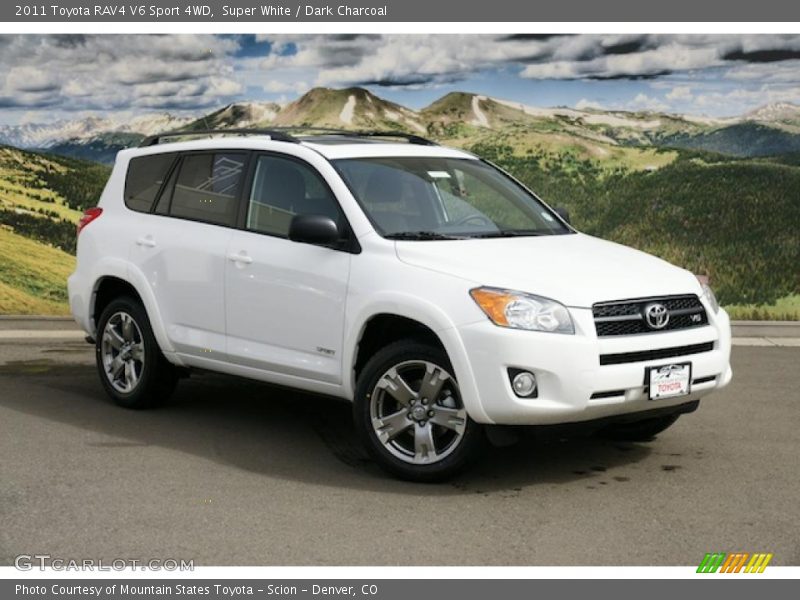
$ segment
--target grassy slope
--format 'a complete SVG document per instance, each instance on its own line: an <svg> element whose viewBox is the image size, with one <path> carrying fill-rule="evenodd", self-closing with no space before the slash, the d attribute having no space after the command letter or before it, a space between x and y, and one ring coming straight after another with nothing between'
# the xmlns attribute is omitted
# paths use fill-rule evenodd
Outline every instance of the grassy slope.
<svg viewBox="0 0 800 600"><path fill-rule="evenodd" d="M730 305L725 307L732 319L741 320L788 320L795 321L800 320L800 294L794 294L778 299L774 304L764 305Z"/></svg>
<svg viewBox="0 0 800 600"><path fill-rule="evenodd" d="M588 160L578 165L553 163L543 167L540 162L515 154L511 147L484 146L472 148L478 153L502 165L553 204L570 208L576 226L585 232L645 250L698 273L710 274L721 301L726 304L771 304L800 290L800 239L793 224L800 222L800 167L761 160L736 160L683 155L676 161L654 171L604 171Z"/></svg>
<svg viewBox="0 0 800 600"><path fill-rule="evenodd" d="M35 241L14 233L3 226L0 230L0 314L44 314L51 315L68 314L66 286L66 279L74 268L75 260L73 256L63 251Z"/></svg>
<svg viewBox="0 0 800 600"><path fill-rule="evenodd" d="M96 202L108 172L107 168L83 161L0 146L0 314L68 314L66 279L74 267L74 256L68 251L73 249L75 227L83 208Z"/></svg>
<svg viewBox="0 0 800 600"><path fill-rule="evenodd" d="M644 249L697 272L710 273L723 303L733 305L733 314L739 318L800 318L798 268L800 261L800 240L788 223L800 222L800 167L798 158L736 160L713 154L618 145L600 135L570 129L570 123L532 122L506 126L499 132L457 121L439 131L445 143L463 146L506 167L552 204L570 207L575 224L584 231ZM31 230L30 220L53 222L69 232L70 241L79 212L99 191L105 171L90 163L0 147L0 210L8 214L24 213L28 223L12 223L23 237L3 228L0 258L0 313L67 313L64 281L74 261L69 254L28 238L48 241L52 231ZM506 109L493 111L484 107L490 118L501 120Z"/></svg>
<svg viewBox="0 0 800 600"><path fill-rule="evenodd" d="M315 87L302 97L283 108L275 120L266 126L311 126L356 129L395 130L399 129L421 133L424 128L416 122L414 114L401 106L377 97L360 88L351 88L336 90ZM340 117L345 106L351 98L355 101L351 124L343 123ZM392 114L395 118L389 118L388 114Z"/></svg>
<svg viewBox="0 0 800 600"><path fill-rule="evenodd" d="M445 144L457 147L478 149L485 145L493 146L502 145L510 147L514 155L530 161L536 161L543 169L548 170L556 167L562 169L571 167L577 174L589 168L606 172L619 171L623 172L659 169L673 162L679 156L676 151L659 149L652 147L620 146L601 138L588 136L586 131L552 131L543 126L534 124L527 126L515 126L497 132L473 126L465 125L449 129L442 139Z"/></svg>
<svg viewBox="0 0 800 600"><path fill-rule="evenodd" d="M69 169L59 161L43 155L22 151L7 147L0 147L0 209L23 211L35 216L41 216L40 209L52 212L59 218L74 222L80 217L80 212L67 205L66 199L46 186L45 172L63 173Z"/></svg>

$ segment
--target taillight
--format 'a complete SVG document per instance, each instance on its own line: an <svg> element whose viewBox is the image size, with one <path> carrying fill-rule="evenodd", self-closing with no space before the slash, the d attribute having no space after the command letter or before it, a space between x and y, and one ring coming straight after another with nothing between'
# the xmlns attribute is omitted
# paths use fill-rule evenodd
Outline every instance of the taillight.
<svg viewBox="0 0 800 600"><path fill-rule="evenodd" d="M103 209L98 207L86 209L78 222L77 229L77 235L79 235L84 228L90 223L99 217L102 213Z"/></svg>

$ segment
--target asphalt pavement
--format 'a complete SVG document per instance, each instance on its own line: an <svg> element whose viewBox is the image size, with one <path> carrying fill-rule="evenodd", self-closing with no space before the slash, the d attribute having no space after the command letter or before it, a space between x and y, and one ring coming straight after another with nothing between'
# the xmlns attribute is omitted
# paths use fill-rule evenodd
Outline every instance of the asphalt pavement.
<svg viewBox="0 0 800 600"><path fill-rule="evenodd" d="M139 412L114 407L105 397L94 370L92 348L76 336L43 326L44 335L14 336L29 325L0 323L0 386L0 565L10 565L17 554L43 553L66 559L193 559L197 565L697 565L706 552L772 552L774 565L800 565L800 460L800 348L768 344L733 348L734 383L702 401L698 412L682 417L674 427L649 443L615 443L592 438L527 440L508 448L491 448L473 469L448 484L422 485L391 480L367 459L354 440L347 404L235 378L204 374L182 381L172 402L161 409Z"/></svg>

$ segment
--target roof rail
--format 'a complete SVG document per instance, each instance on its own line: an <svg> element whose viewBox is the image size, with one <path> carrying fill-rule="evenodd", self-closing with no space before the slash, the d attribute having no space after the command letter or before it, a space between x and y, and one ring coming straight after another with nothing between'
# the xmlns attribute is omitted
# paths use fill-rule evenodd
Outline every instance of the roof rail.
<svg viewBox="0 0 800 600"><path fill-rule="evenodd" d="M278 131L287 132L318 132L323 134L336 135L340 135L344 137L376 137L397 138L404 139L410 143L415 144L433 146L438 145L437 143L421 136L397 130L350 130L325 127L307 126L297 125L299 126L286 126L274 128Z"/></svg>
<svg viewBox="0 0 800 600"><path fill-rule="evenodd" d="M436 142L415 134L411 134L400 131L354 131L341 134L346 136L363 137L385 137L390 138L392 137L405 139L408 143L429 146L438 146Z"/></svg>
<svg viewBox="0 0 800 600"><path fill-rule="evenodd" d="M273 140L294 143L298 143L302 140L290 134L290 132L318 132L323 134L359 138L396 138L405 139L408 143L429 146L437 146L436 142L418 135L394 130L383 131L377 130L350 130L310 126L288 126L266 129L248 129L242 128L222 129L178 130L161 133L149 136L143 139L138 147L145 147L157 145L165 138L231 134L232 135L257 135L268 136Z"/></svg>
<svg viewBox="0 0 800 600"><path fill-rule="evenodd" d="M158 145L162 138L184 137L197 136L229 134L238 135L257 135L268 136L274 140L295 143L299 143L298 139L288 134L287 132L276 129L253 129L233 128L230 129L180 130L165 132L149 136L143 139L138 147L145 147Z"/></svg>

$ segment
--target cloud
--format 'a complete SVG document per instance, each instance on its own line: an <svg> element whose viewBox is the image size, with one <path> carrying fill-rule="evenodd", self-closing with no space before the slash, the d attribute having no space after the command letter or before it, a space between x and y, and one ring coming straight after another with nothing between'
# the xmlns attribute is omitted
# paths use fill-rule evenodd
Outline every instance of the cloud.
<svg viewBox="0 0 800 600"><path fill-rule="evenodd" d="M789 60L779 63L751 63L739 65L727 69L723 78L738 82L746 82L751 81L777 83L792 83L800 80L800 60Z"/></svg>
<svg viewBox="0 0 800 600"><path fill-rule="evenodd" d="M792 35L627 35L447 35L429 36L395 35L390 36L370 35L335 36L315 35L287 36L268 35L258 38L272 44L273 50L259 65L262 70L308 69L316 72L316 85L378 84L399 87L457 81L484 70L515 68L523 79L581 79L590 80L629 79L634 80L659 78L672 73L691 73L714 68L730 68L758 65L779 65L781 61L800 59L800 36ZM289 53L282 51L289 46L294 50Z"/></svg>
<svg viewBox="0 0 800 600"><path fill-rule="evenodd" d="M719 65L718 50L712 46L687 46L674 41L649 49L623 54L602 54L586 60L578 59L566 60L528 65L521 73L521 77L533 79L604 79L623 78L638 79L661 76L677 71L686 71Z"/></svg>
<svg viewBox="0 0 800 600"><path fill-rule="evenodd" d="M522 40L499 40L493 36L455 35L425 36L394 35L390 36L349 36L341 37L319 36L298 36L291 39L297 52L285 55L273 52L261 62L260 68L267 70L280 69L284 70L309 69L315 72L314 85L335 85L368 84L399 87L457 81L483 69L501 66L518 61L530 55L542 42ZM280 38L273 35L269 40L277 42Z"/></svg>
<svg viewBox="0 0 800 600"><path fill-rule="evenodd" d="M579 110L603 110L604 107L599 103L585 98L583 98L575 104L575 108Z"/></svg>
<svg viewBox="0 0 800 600"><path fill-rule="evenodd" d="M727 91L710 91L696 95L693 101L698 108L705 109L713 109L719 106L724 106L733 114L745 112L761 105L785 102L796 104L800 104L800 85L781 86L779 87L764 85L753 89L747 89L739 88Z"/></svg>
<svg viewBox="0 0 800 600"><path fill-rule="evenodd" d="M657 98L655 98L643 93L640 93L635 96L633 100L628 103L627 107L632 110L641 110L657 112L669 111L669 105Z"/></svg>
<svg viewBox="0 0 800 600"><path fill-rule="evenodd" d="M340 87L358 85L410 91L448 86L450 90L463 83L502 81L527 101L538 80L578 81L579 89L569 102L584 107L600 107L592 94L595 89L614 90L602 96L602 105L620 110L665 110L689 107L717 112L747 109L776 99L796 101L795 89L800 79L800 35L667 35L645 34L599 35L397 35L357 34L325 35L261 34L257 35L38 35L0 36L0 107L15 110L15 120L27 111L41 110L44 115L98 111L202 110L236 100L270 99L300 95L312 86Z"/></svg>
<svg viewBox="0 0 800 600"><path fill-rule="evenodd" d="M288 93L302 94L310 88L305 81L287 82L273 79L266 82L262 85L262 89L269 93L281 94Z"/></svg>
<svg viewBox="0 0 800 600"><path fill-rule="evenodd" d="M45 70L30 66L11 67L6 77L5 84L5 89L10 92L34 93L53 92L60 88L59 76L55 73L46 72Z"/></svg>
<svg viewBox="0 0 800 600"><path fill-rule="evenodd" d="M690 86L674 86L666 95L666 99L673 101L686 101L691 100L693 96L692 91Z"/></svg>
<svg viewBox="0 0 800 600"><path fill-rule="evenodd" d="M239 47L235 39L211 36L177 35L164 36L92 35L32 36L4 36L0 60L0 71L7 74L0 82L0 102L4 108L58 107L59 111L114 110L133 107L154 108L194 107L208 106L236 96L244 87L233 78L232 56Z"/></svg>

